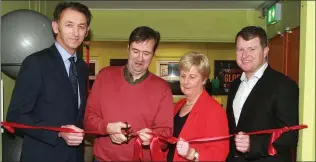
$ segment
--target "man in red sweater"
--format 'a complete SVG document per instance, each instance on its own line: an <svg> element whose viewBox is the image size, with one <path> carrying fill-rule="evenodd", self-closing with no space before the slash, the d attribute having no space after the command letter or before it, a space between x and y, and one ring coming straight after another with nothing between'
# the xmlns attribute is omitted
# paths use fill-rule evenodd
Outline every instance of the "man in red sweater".
<svg viewBox="0 0 316 162"><path fill-rule="evenodd" d="M96 138L94 142L94 154L97 161L131 161L133 157L134 147L134 139L128 140L123 134L122 129L129 127L137 133L142 140L144 158L150 160L150 156L148 148L151 136L147 132L153 132L165 136L171 136L173 128L173 103L171 90L167 82L148 71L148 69L160 41L160 33L146 26L142 26L135 29L131 34L129 38L128 51L128 62L126 66L120 67L107 67L102 69L99 73L94 84L88 100L84 120L84 128L87 130L97 130L108 133L113 135Z"/></svg>

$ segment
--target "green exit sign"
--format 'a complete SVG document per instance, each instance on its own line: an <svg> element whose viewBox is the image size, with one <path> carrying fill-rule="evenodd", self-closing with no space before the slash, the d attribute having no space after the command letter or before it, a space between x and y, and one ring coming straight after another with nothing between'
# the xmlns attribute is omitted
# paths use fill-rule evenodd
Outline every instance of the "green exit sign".
<svg viewBox="0 0 316 162"><path fill-rule="evenodd" d="M269 8L268 7L266 19L268 25L274 24L280 21L281 19L281 4L279 3L277 3L275 4Z"/></svg>

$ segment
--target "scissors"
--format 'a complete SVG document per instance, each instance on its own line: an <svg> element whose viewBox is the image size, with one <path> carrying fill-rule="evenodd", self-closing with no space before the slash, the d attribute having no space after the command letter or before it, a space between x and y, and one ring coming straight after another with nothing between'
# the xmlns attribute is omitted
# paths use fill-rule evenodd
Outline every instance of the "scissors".
<svg viewBox="0 0 316 162"><path fill-rule="evenodd" d="M126 126L126 128L122 128L124 132L125 133L123 133L127 139L128 140L124 143L128 143L131 138L135 137L135 135L133 129L130 127L128 127L128 122L125 122Z"/></svg>

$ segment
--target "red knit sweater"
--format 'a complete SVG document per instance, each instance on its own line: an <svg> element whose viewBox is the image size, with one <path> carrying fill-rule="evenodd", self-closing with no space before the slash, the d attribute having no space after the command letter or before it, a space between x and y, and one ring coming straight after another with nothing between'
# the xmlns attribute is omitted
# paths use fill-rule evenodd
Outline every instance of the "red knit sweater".
<svg viewBox="0 0 316 162"><path fill-rule="evenodd" d="M87 130L97 130L105 132L107 124L110 122L128 122L135 132L144 128L149 128L158 133L165 136L169 136L172 135L173 125L173 107L172 94L169 86L167 82L151 73L149 75L144 81L134 85L129 84L125 79L123 73L123 67L106 67L100 71L94 84L88 99L84 120L84 128ZM128 144L117 145L112 143L110 137L100 137L95 139L94 144L94 154L99 161L132 161L134 140L133 138Z"/></svg>

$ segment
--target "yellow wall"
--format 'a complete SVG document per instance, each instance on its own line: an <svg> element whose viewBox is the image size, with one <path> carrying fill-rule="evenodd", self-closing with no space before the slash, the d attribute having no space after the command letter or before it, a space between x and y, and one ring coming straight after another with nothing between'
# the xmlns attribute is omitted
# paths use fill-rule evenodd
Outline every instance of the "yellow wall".
<svg viewBox="0 0 316 162"><path fill-rule="evenodd" d="M308 128L300 131L300 135L298 151L298 161L315 161L315 97L315 37L315 1L301 1L301 7L300 42L299 77L300 97L299 95L300 118L300 123L308 125Z"/></svg>
<svg viewBox="0 0 316 162"><path fill-rule="evenodd" d="M177 43L165 42L160 44L153 59L149 69L152 73L156 73L156 62L164 60L174 60L179 61L182 55L190 51L197 51L203 53L207 55L210 61L211 68L211 72L210 79L212 79L214 75L213 70L214 72L214 60L235 60L235 49L234 44L230 43ZM121 59L127 58L127 42L90 42L90 50L91 60L98 60L98 70L110 64L110 59ZM227 96L219 96L223 104L225 108L226 106ZM173 100L178 101L178 97Z"/></svg>

